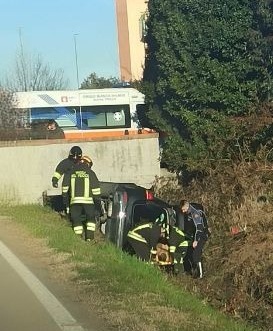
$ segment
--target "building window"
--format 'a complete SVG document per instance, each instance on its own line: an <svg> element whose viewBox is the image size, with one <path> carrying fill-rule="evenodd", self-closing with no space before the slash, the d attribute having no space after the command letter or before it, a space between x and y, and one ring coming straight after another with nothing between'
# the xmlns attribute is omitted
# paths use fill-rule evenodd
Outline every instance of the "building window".
<svg viewBox="0 0 273 331"><path fill-rule="evenodd" d="M145 42L145 38L147 34L147 27L146 23L147 15L146 13L143 13L140 18L139 20L139 24L140 40L143 42Z"/></svg>

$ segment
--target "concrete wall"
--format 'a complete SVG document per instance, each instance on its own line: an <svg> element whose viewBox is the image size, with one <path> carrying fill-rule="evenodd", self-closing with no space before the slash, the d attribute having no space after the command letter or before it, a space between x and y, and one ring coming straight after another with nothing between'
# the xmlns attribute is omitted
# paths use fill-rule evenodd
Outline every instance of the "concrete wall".
<svg viewBox="0 0 273 331"><path fill-rule="evenodd" d="M42 203L42 192L46 190L55 190L59 193L59 189L51 189L51 178L58 162L67 156L71 146L78 145L83 149L83 154L88 155L92 158L94 164L93 169L101 181L129 182L134 182L139 185L150 187L155 177L160 175L158 135L154 134L144 135L126 136L114 139L95 141L77 141L51 140L11 142L0 142L0 151L1 155L0 168L0 201L22 203Z"/></svg>

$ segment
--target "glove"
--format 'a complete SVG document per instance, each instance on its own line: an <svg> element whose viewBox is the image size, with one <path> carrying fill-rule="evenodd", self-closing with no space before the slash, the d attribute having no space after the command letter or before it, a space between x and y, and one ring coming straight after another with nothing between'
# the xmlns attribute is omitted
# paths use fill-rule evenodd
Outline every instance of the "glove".
<svg viewBox="0 0 273 331"><path fill-rule="evenodd" d="M54 188L58 188L58 181L56 179L52 179L52 185Z"/></svg>

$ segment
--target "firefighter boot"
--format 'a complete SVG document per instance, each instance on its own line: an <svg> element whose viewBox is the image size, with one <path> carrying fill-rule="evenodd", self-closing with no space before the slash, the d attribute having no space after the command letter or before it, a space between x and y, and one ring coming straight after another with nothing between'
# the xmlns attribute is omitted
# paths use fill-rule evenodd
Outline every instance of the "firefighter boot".
<svg viewBox="0 0 273 331"><path fill-rule="evenodd" d="M90 230L86 232L86 241L89 242L94 241L94 231L90 231Z"/></svg>
<svg viewBox="0 0 273 331"><path fill-rule="evenodd" d="M183 263L175 263L174 266L174 274L177 275L182 275L180 274L184 273L184 268Z"/></svg>
<svg viewBox="0 0 273 331"><path fill-rule="evenodd" d="M179 255L178 257L177 255L175 259L174 257L174 274L177 275L181 274L185 272L184 265L183 257L182 257Z"/></svg>

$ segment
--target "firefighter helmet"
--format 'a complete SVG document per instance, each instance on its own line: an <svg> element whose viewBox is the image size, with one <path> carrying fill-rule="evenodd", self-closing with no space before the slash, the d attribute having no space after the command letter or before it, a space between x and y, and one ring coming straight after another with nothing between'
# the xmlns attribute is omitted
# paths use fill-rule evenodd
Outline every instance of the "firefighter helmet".
<svg viewBox="0 0 273 331"><path fill-rule="evenodd" d="M82 157L82 149L78 146L73 146L70 150L69 154L69 158L76 159L78 159Z"/></svg>
<svg viewBox="0 0 273 331"><path fill-rule="evenodd" d="M80 162L86 164L91 168L93 164L93 163L90 157L85 155L86 156L82 156Z"/></svg>

